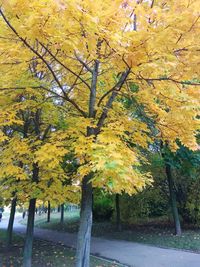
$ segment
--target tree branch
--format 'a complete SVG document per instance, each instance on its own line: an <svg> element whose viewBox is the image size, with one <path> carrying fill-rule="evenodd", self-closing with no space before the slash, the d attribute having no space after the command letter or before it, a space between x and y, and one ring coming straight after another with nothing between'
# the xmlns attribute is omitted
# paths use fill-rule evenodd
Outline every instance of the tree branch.
<svg viewBox="0 0 200 267"><path fill-rule="evenodd" d="M36 55L38 56L47 67L48 69L51 73L54 79L58 85L59 87L62 91L65 97L65 101L66 100L72 104L84 117L87 117L86 113L81 109L79 107L73 100L69 98L64 90L62 85L57 77L55 73L50 65L41 54L30 45L24 38L20 36L13 26L9 22L4 14L0 8L0 13L2 16L4 20L8 26L15 34L24 44L27 47ZM58 60L51 54L51 55L58 63ZM64 66L61 62L59 63L63 66ZM67 68L70 72L70 70L65 66L66 70ZM77 76L74 72L72 73L76 76ZM47 49L48 53L50 53L52 52L49 52Z"/></svg>
<svg viewBox="0 0 200 267"><path fill-rule="evenodd" d="M75 50L75 56L78 61L91 73L93 73L93 70L89 67L87 63L82 60L77 54Z"/></svg>
<svg viewBox="0 0 200 267"><path fill-rule="evenodd" d="M97 81L99 66L99 61L97 60L95 60L94 68L92 72L92 77L91 88L89 102L89 116L90 118L94 118L95 116L95 110L96 94Z"/></svg>
<svg viewBox="0 0 200 267"><path fill-rule="evenodd" d="M98 133L103 125L104 122L107 116L108 112L112 105L112 104L116 97L118 93L121 89L125 82L130 72L130 68L123 72L119 81L116 85L115 88L112 93L105 106L101 115L97 124L97 133Z"/></svg>
<svg viewBox="0 0 200 267"><path fill-rule="evenodd" d="M51 124L49 125L48 125L44 132L43 136L42 136L41 140L44 140L46 137L48 133L51 128Z"/></svg>
<svg viewBox="0 0 200 267"><path fill-rule="evenodd" d="M140 81L141 79L142 81L142 79L150 83L154 81L169 81L173 82L177 84L187 85L200 86L200 83L196 82L186 81L179 81L172 78L167 77L165 78L166 77L162 78L147 78L141 77Z"/></svg>
<svg viewBox="0 0 200 267"><path fill-rule="evenodd" d="M41 88L42 89L48 92L53 94L58 97L61 98L66 101L66 96L63 96L43 86L29 86L25 87L10 87L0 88L0 91L13 90L24 90L28 88L37 89ZM68 97L68 100L67 101L71 103L86 119L87 115L82 109L79 108L79 107L73 100Z"/></svg>
<svg viewBox="0 0 200 267"><path fill-rule="evenodd" d="M152 0L150 8L153 8L154 4L154 0Z"/></svg>
<svg viewBox="0 0 200 267"><path fill-rule="evenodd" d="M116 91L120 91L120 90L122 86L120 86L121 84L121 79L123 79L123 73L120 79L117 83L118 84L116 84L102 96L99 101L97 105L99 107L106 96L110 94L111 92ZM130 69L129 70L130 72Z"/></svg>
<svg viewBox="0 0 200 267"><path fill-rule="evenodd" d="M89 89L89 90L91 89L88 83L73 71L59 60L45 45L40 42L39 42L43 48L45 48L51 57L64 68L70 72L72 74L82 81Z"/></svg>

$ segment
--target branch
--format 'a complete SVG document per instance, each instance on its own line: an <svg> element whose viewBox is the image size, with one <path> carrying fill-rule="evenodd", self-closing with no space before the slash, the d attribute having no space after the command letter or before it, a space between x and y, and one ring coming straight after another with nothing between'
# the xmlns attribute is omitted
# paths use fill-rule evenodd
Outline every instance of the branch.
<svg viewBox="0 0 200 267"><path fill-rule="evenodd" d="M42 86L25 86L27 87L23 86L25 87L6 87L0 88L0 91L15 90L24 90L28 88L37 89L41 88L46 89L48 89Z"/></svg>
<svg viewBox="0 0 200 267"><path fill-rule="evenodd" d="M77 54L75 50L75 56L78 61L90 72L92 73L93 71L88 65L88 64L81 59Z"/></svg>
<svg viewBox="0 0 200 267"><path fill-rule="evenodd" d="M92 77L91 88L89 102L89 116L90 118L94 118L95 116L95 110L96 94L97 81L98 75L99 65L99 61L97 60L95 60L94 68L92 72Z"/></svg>
<svg viewBox="0 0 200 267"><path fill-rule="evenodd" d="M54 79L61 89L63 88L60 82L54 72L49 64L38 51L33 48L23 37L21 37L15 29L10 23L5 16L1 9L0 8L0 13L2 16L4 20L8 26L15 34L25 45L27 47L42 60L49 70L54 78Z"/></svg>
<svg viewBox="0 0 200 267"><path fill-rule="evenodd" d="M0 88L0 91L13 90L24 90L28 88L37 89L41 88L42 89L48 92L53 94L58 97L63 99L66 100L66 96L67 95L63 96L43 86L28 86L26 87L10 87ZM67 101L71 103L86 119L87 115L82 109L79 108L79 107L74 101L67 96Z"/></svg>
<svg viewBox="0 0 200 267"><path fill-rule="evenodd" d="M90 91L90 87L88 83L73 71L70 69L57 58L45 45L40 42L39 42L43 48L45 48L47 51L56 62L60 64L60 65L71 73L83 82L89 89Z"/></svg>
<svg viewBox="0 0 200 267"><path fill-rule="evenodd" d="M51 128L51 124L49 125L48 125L44 132L43 136L42 136L41 140L44 140L46 137L48 133Z"/></svg>
<svg viewBox="0 0 200 267"><path fill-rule="evenodd" d="M121 89L125 82L130 72L130 68L129 68L122 74L120 79L116 86L115 85L116 90L113 91L105 106L101 115L97 124L97 133L98 133L103 125L104 122L107 116L108 112L112 105L112 104L116 97L118 93Z"/></svg>
<svg viewBox="0 0 200 267"><path fill-rule="evenodd" d="M154 81L170 81L178 84L187 85L200 86L200 83L188 81L178 81L172 78L167 77L165 78L147 78L141 77L141 79L145 80L145 81L150 83Z"/></svg>
<svg viewBox="0 0 200 267"><path fill-rule="evenodd" d="M70 93L77 84L78 86L77 80L78 82L79 77L76 77L73 83L70 87L68 91L67 92L68 96ZM81 70L79 71L78 76L80 76L82 72L84 67L82 66Z"/></svg>
<svg viewBox="0 0 200 267"><path fill-rule="evenodd" d="M154 0L152 0L150 8L153 8L154 4Z"/></svg>
<svg viewBox="0 0 200 267"><path fill-rule="evenodd" d="M165 95L160 92L159 94L163 97L175 102L181 103L185 103L189 102L185 100L184 102L184 100L180 100L172 98L169 97Z"/></svg>
<svg viewBox="0 0 200 267"><path fill-rule="evenodd" d="M67 96L65 91L64 91L63 87L60 82L55 73L49 64L40 53L36 50L22 37L21 37L15 29L10 23L5 16L1 9L0 8L0 13L2 16L4 20L8 26L15 34L25 45L27 47L36 55L38 56L47 67L48 69L51 73L54 79L62 91L64 95L66 100L72 104L84 117L87 117L86 113L81 109L79 107L76 103ZM58 63L58 60L52 55L52 56ZM73 74L76 76L77 76L75 73ZM60 62L60 64L64 65ZM64 68L68 69L67 67ZM47 51L50 53L48 50Z"/></svg>
<svg viewBox="0 0 200 267"><path fill-rule="evenodd" d="M116 91L120 91L120 90L122 86L120 86L122 81L121 79L123 79L123 77L124 73L123 73L120 79L117 83L118 84L116 84L102 96L99 101L97 105L99 107L102 102L106 96L110 94L112 92ZM129 70L130 72L130 69Z"/></svg>
<svg viewBox="0 0 200 267"><path fill-rule="evenodd" d="M190 28L189 28L187 32L186 30L186 33L190 32L195 25L198 21L200 17L200 14L192 24ZM178 43L182 38L185 32L183 33L181 33L177 41L176 42L177 45Z"/></svg>

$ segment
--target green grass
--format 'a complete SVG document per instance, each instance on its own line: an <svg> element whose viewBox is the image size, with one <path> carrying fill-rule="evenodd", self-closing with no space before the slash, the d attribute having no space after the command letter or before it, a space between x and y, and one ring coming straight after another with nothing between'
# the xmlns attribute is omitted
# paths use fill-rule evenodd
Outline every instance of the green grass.
<svg viewBox="0 0 200 267"><path fill-rule="evenodd" d="M150 227L148 228L141 228L132 230L128 230L120 232L113 232L107 233L107 237L113 239L117 239L130 241L137 242L145 244L148 244L160 247L174 248L178 249L189 250L200 253L200 231L188 230L184 230L182 236L177 236L173 235L173 230L167 228L165 229Z"/></svg>
<svg viewBox="0 0 200 267"><path fill-rule="evenodd" d="M76 232L78 229L79 223L80 213L77 209L77 211L65 212L64 219L65 217L65 220L63 224L60 223L60 213L52 213L51 216L51 220L48 224L47 221L47 214L36 215L35 220L35 227L48 229L67 232ZM22 224L26 224L26 219L22 220L21 221Z"/></svg>
<svg viewBox="0 0 200 267"><path fill-rule="evenodd" d="M74 250L67 248L60 244L54 244L50 242L38 240L35 240L33 250L33 262L32 267L57 267L55 266L64 267L73 267L75 259L75 254ZM10 267L22 267L22 260L24 240L21 236L14 235L13 246L8 252L5 247L5 242L6 232L1 230L0 231L0 266L5 267L9 266ZM91 256L91 267L119 267L123 265L121 265Z"/></svg>
<svg viewBox="0 0 200 267"><path fill-rule="evenodd" d="M92 231L93 236L101 237L105 237L109 239L117 239L130 241L153 245L155 246L181 249L194 251L200 253L200 230L183 230L182 236L180 237L173 235L173 228L166 224L161 221L158 223L154 223L150 221L148 224L143 224L130 226L124 225L122 232L118 232L113 224L108 222L98 223L94 223ZM68 232L77 232L79 223L79 214L68 213L66 217L63 226L59 221L58 215L53 215L51 223L46 223L46 217L36 218L36 226L40 228L52 229L54 230Z"/></svg>

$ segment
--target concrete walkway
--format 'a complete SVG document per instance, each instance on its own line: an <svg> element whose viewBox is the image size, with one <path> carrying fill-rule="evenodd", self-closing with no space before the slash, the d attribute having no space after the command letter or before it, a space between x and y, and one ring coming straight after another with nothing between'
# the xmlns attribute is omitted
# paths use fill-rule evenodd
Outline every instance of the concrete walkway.
<svg viewBox="0 0 200 267"><path fill-rule="evenodd" d="M200 254L182 251L181 250L165 249L142 244L125 241L112 240L108 240L103 238L92 238L91 251L92 254L97 256L106 258L111 259L128 266L135 267L200 267ZM56 243L61 243L69 247L76 248L76 234L65 233L61 233L56 231L35 228L34 236L38 238ZM16 233L24 234L26 229L23 225L19 224L16 219L14 227ZM7 221L1 220L0 227L5 229L7 225Z"/></svg>

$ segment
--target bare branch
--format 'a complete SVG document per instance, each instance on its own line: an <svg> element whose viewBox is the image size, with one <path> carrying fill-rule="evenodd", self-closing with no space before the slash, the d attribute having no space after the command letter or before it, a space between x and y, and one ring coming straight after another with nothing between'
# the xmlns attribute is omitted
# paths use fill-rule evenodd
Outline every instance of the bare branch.
<svg viewBox="0 0 200 267"><path fill-rule="evenodd" d="M97 81L99 66L99 61L97 60L95 60L94 68L92 72L92 77L91 88L89 102L89 116L90 118L94 118L95 116L95 110L96 94Z"/></svg>
<svg viewBox="0 0 200 267"><path fill-rule="evenodd" d="M88 64L81 59L77 54L75 50L75 56L78 61L90 72L92 73L93 71L88 65Z"/></svg>
<svg viewBox="0 0 200 267"><path fill-rule="evenodd" d="M116 84L115 89L112 93L105 106L101 115L97 124L97 130L96 128L97 133L98 133L103 125L104 122L107 116L108 112L111 107L113 102L124 84L130 72L130 68L128 69L122 73L121 77L118 83Z"/></svg>
<svg viewBox="0 0 200 267"><path fill-rule="evenodd" d="M121 78L122 78L123 74L122 75L120 79L117 83L118 84L116 84L102 96L99 101L97 105L99 107L106 96L110 94L111 92L116 91L120 91L121 89L121 85L120 87L121 82ZM129 70L130 72L130 67Z"/></svg>
<svg viewBox="0 0 200 267"><path fill-rule="evenodd" d="M156 1L152 0L150 8L153 8L154 4L154 2Z"/></svg>
<svg viewBox="0 0 200 267"><path fill-rule="evenodd" d="M79 78L80 77L76 77L73 83L70 87L68 91L67 92L68 96L70 93L76 85L80 84L81 83L77 83L77 82ZM80 76L82 72L84 67L82 65L82 67L78 75L79 76Z"/></svg>

